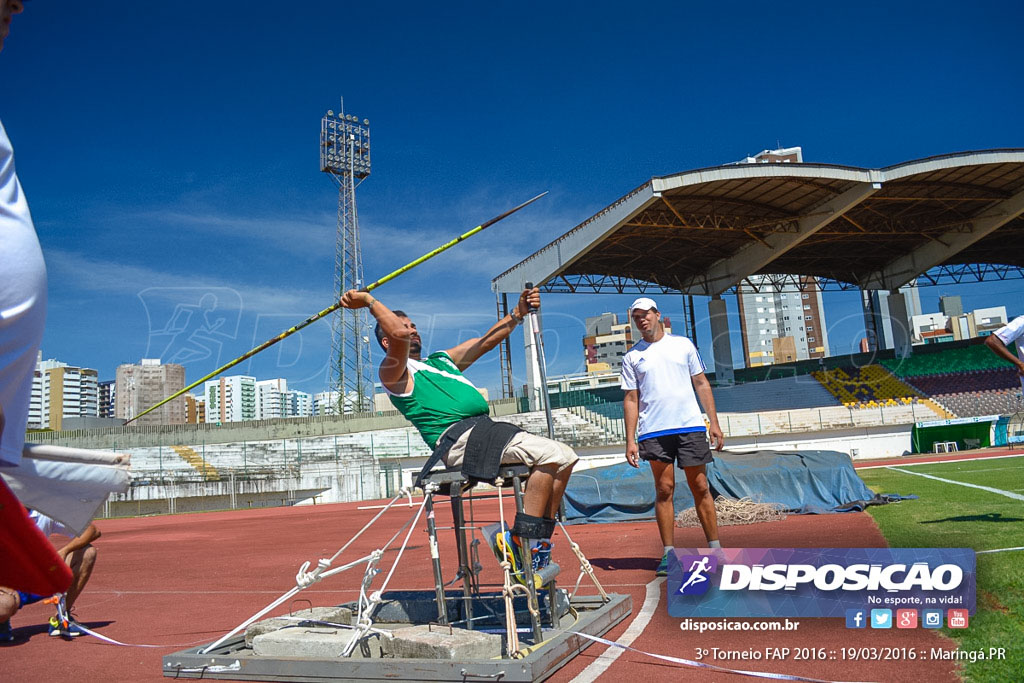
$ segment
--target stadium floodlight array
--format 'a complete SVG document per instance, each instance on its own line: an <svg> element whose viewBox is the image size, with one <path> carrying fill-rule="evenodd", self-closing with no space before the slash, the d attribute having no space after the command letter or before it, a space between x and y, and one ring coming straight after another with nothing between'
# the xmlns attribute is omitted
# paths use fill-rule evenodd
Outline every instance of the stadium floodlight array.
<svg viewBox="0 0 1024 683"><path fill-rule="evenodd" d="M335 114L333 110L329 110L322 120L321 133L320 168L322 172L340 175L349 175L353 178L360 180L370 175L371 165L369 120L364 118L361 122L358 116L343 113Z"/></svg>

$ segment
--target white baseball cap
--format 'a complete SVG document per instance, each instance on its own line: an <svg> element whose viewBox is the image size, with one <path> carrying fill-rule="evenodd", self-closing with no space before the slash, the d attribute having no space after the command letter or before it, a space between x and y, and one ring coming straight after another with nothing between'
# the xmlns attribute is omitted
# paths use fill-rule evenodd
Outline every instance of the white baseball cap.
<svg viewBox="0 0 1024 683"><path fill-rule="evenodd" d="M635 309L649 310L653 309L657 310L658 308L654 300L647 297L640 297L633 302L629 308L630 314Z"/></svg>

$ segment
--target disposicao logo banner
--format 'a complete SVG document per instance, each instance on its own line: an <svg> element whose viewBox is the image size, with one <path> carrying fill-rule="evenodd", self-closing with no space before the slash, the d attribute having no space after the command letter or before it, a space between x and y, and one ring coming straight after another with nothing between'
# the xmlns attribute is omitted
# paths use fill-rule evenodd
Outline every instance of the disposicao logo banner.
<svg viewBox="0 0 1024 683"><path fill-rule="evenodd" d="M669 615L676 617L845 617L847 609L860 608L964 608L973 615L975 607L975 552L969 548L738 548L702 549L676 549L669 559L667 586Z"/></svg>

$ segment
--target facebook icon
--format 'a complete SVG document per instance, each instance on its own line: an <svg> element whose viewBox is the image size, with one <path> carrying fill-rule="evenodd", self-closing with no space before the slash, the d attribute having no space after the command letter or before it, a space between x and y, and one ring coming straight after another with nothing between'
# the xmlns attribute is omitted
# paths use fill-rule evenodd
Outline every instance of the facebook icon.
<svg viewBox="0 0 1024 683"><path fill-rule="evenodd" d="M860 609L848 609L846 612L846 627L859 629L866 628L866 610Z"/></svg>

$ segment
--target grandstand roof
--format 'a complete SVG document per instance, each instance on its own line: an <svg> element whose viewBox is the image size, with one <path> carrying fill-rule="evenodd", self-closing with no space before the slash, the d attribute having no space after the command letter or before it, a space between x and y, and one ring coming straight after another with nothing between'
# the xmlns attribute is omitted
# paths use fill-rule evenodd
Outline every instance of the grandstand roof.
<svg viewBox="0 0 1024 683"><path fill-rule="evenodd" d="M1000 149L930 157L880 169L869 169L812 163L732 164L653 178L492 280L495 292L519 292L525 282L543 283L548 291L673 291L704 295L721 294L755 274L783 274L790 277L772 280L775 284L799 283L804 275L868 289L894 289L935 267L968 266L998 274L1024 266L1024 149Z"/></svg>

